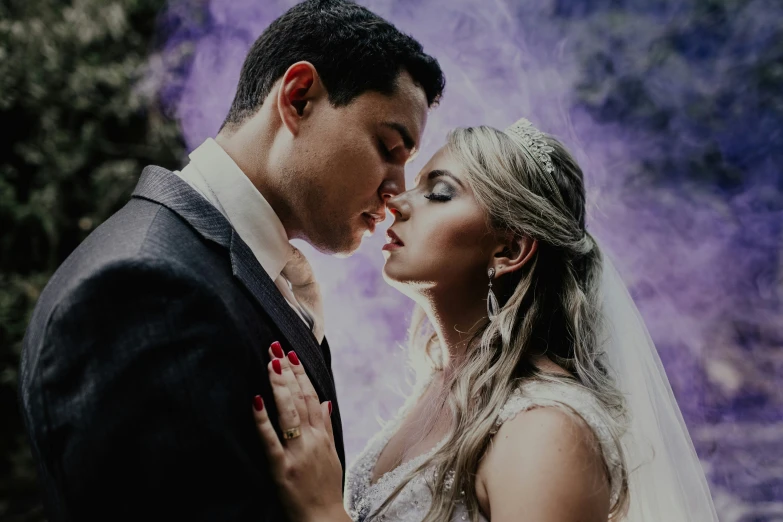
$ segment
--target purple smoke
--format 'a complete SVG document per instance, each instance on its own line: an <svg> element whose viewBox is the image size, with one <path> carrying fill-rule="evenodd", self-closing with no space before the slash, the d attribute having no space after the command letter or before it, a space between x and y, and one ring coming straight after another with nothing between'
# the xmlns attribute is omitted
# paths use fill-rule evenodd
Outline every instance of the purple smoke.
<svg viewBox="0 0 783 522"><path fill-rule="evenodd" d="M420 156L407 170L409 182L454 127L483 124L503 128L524 115L540 128L561 138L576 156L586 174L590 204L589 227L614 258L633 293L656 342L708 475L724 521L783 515L782 449L783 397L779 389L783 367L783 328L781 270L783 207L780 203L781 120L757 117L747 106L759 94L735 75L744 74L738 52L752 61L783 19L783 8L769 1L745 2L722 33L694 16L692 2L649 2L607 13L617 3L565 1L511 3L500 1L453 0L389 1L360 2L416 38L440 61L448 80L444 101L431 115ZM404 341L412 303L385 284L380 276L384 230L380 230L348 260L332 259L300 244L317 273L325 295L327 330L333 352L350 459L378 428L378 417L387 418L401 403L406 384ZM216 0L172 3L162 20L166 46L151 60L146 89L158 92L178 119L190 150L216 133L230 105L245 53L262 29L294 3L275 0ZM690 177L689 155L712 145L739 174L739 181L700 184ZM722 80L744 93L743 104L726 99L728 115L722 133L706 133L702 122L719 109L697 105L720 89ZM624 114L624 103L641 92L633 77L639 78L655 116ZM657 54L662 41L679 47L681 53Z"/></svg>

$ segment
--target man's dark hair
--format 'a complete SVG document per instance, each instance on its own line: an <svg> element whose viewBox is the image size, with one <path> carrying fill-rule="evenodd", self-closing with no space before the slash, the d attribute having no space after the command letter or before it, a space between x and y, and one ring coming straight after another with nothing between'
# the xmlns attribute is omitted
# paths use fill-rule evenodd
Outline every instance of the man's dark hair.
<svg viewBox="0 0 783 522"><path fill-rule="evenodd" d="M375 91L388 95L394 94L400 72L405 70L424 91L430 107L438 102L445 86L445 79L437 60L423 52L421 44L411 37L403 34L391 24L367 9L347 0L308 0L294 6L270 25L253 44L243 65L235 97L227 117L221 128L241 125L245 120L257 111L271 91L273 85L293 63L307 60L315 67L327 91L332 106L345 106L366 91Z"/></svg>

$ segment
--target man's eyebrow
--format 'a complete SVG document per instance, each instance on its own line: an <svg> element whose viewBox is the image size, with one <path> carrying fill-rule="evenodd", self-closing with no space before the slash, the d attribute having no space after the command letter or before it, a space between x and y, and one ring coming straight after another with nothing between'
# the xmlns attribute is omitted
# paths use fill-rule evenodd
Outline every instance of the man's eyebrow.
<svg viewBox="0 0 783 522"><path fill-rule="evenodd" d="M416 147L415 141L412 137L410 132L406 126L400 123L396 122L383 122L382 125L386 127L390 128L398 132L402 138L404 145L406 149L412 152Z"/></svg>
<svg viewBox="0 0 783 522"><path fill-rule="evenodd" d="M432 180L439 177L448 177L454 180L460 187L464 188L464 186L460 179L449 171L441 169L431 171L428 175L428 179Z"/></svg>

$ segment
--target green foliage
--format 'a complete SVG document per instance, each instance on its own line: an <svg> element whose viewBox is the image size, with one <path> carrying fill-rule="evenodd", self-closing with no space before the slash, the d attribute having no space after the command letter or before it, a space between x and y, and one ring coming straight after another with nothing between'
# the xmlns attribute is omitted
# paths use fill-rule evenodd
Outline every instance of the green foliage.
<svg viewBox="0 0 783 522"><path fill-rule="evenodd" d="M162 114L145 81L147 60L154 50L150 44L163 0L74 0L68 3L52 0L14 0L0 4L0 119L2 126L0 148L0 366L0 518L4 520L43 520L32 461L23 433L17 402L18 368L22 338L34 304L52 272L94 228L126 202L143 167L149 164L177 167L184 152L177 125Z"/></svg>

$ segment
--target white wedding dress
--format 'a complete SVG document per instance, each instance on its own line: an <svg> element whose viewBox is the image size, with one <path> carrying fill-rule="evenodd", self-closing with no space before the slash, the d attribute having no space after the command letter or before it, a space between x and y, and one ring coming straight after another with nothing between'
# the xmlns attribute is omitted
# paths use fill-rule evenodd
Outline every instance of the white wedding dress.
<svg viewBox="0 0 783 522"><path fill-rule="evenodd" d="M431 499L430 484L435 470L430 469L419 473L381 513L377 511L407 475L431 456L444 444L445 439L428 452L403 464L381 476L375 484L371 484L372 471L380 454L398 428L414 401L410 399L396 417L371 439L346 476L345 507L354 522L384 521L407 522L421 522L430 509ZM570 385L546 382L528 382L516 390L498 414L497 427L524 411L537 407L561 407L577 413L592 429L601 446L612 489L612 502L619 494L621 471L617 448L596 411L599 405L589 392ZM459 504L455 512L454 521L470 520L464 505ZM486 517L480 516L480 522L487 522Z"/></svg>

